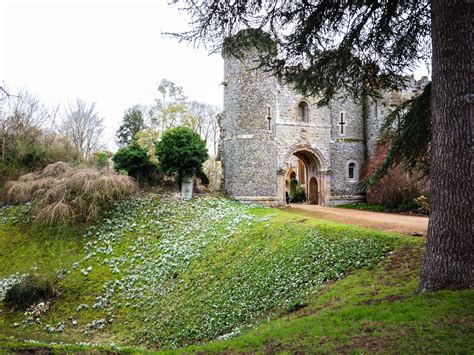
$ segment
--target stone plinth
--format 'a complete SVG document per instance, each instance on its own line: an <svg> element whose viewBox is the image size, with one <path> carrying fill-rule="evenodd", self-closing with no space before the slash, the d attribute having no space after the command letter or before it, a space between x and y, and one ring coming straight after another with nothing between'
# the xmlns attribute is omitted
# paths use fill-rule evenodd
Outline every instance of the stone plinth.
<svg viewBox="0 0 474 355"><path fill-rule="evenodd" d="M181 185L181 198L184 200L189 200L192 198L193 194L193 177L191 176L187 176L183 178Z"/></svg>

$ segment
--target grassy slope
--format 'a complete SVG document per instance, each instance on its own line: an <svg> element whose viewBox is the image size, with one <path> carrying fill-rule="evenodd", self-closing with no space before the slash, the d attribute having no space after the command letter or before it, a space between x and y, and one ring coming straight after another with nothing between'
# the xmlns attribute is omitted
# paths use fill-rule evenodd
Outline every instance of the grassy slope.
<svg viewBox="0 0 474 355"><path fill-rule="evenodd" d="M257 350L276 352L305 352L317 350L326 352L465 352L472 353L474 349L474 290L456 291L445 291L422 295L417 294L419 270L423 247L422 243L416 242L407 244L398 249L375 269L355 271L351 275L328 286L312 296L308 306L301 310L248 331L238 337L228 340L180 349L185 352L249 352Z"/></svg>
<svg viewBox="0 0 474 355"><path fill-rule="evenodd" d="M3 339L6 347L19 349L25 345L13 343L11 336L20 339L35 339L40 342L63 341L71 343L85 341L154 346L158 344L152 335L157 333L168 342L177 336L181 343L190 342L196 331L204 341L233 330L228 324L244 325L260 320L263 324L249 330L236 330L243 333L231 339L185 348L186 351L322 350L341 351L352 349L369 350L474 351L473 341L469 336L474 330L474 291L444 292L421 296L416 295L417 280L423 244L421 240L309 219L270 209L237 209L213 224L216 228L207 229L206 222L226 206L211 206L209 215L196 225L197 229L218 236L231 234L230 238L201 239L195 232L188 232L179 221L184 217L199 220L192 208L175 217L168 209L161 210L160 220L171 222L178 235L189 233L190 240L206 241L202 251L194 256L192 262L162 275L167 282L154 284L147 292L167 287L166 297L138 297L120 300L125 294L119 294L112 308L76 311L77 304L92 304L101 293L104 282L126 276L126 271L114 275L100 257L94 256L74 270L61 282L62 293L49 313L43 317L43 323L56 324L71 316L78 320L80 330L98 318L114 317L114 321L101 330L86 334L70 326L61 334L48 334L39 326L12 328L12 324L23 320L25 316L4 312L0 316L0 347ZM0 278L16 272L27 272L35 264L40 270L61 269L83 259L85 254L81 228L41 228L10 222L0 226L0 240L3 246L0 261ZM364 269L351 272L348 276L308 296L309 287L293 274L316 269L310 256L320 250L312 249L317 243L306 244L301 241L313 239L316 230L317 237L329 241L344 238L374 238L395 248L395 252L372 270ZM114 246L115 255L126 255L133 246L146 260L132 265L137 270L145 266L158 267L147 259L146 245L152 240L166 241L166 228L154 226L156 216L140 213L135 220L137 225L130 228ZM277 297L268 290L281 282L294 282L296 286L277 289L289 295ZM231 219L242 212L254 217L253 221ZM92 266L94 271L85 276L78 271L87 265ZM355 249L348 245L345 250L356 259ZM362 246L361 257L375 258L365 251ZM234 308L240 311L235 317L227 317ZM270 261L278 259L284 264L277 267ZM138 235L143 236L146 243L136 243ZM354 269L355 265L343 264L342 269ZM149 302L157 298L157 302L139 306L141 301ZM83 349L82 345L71 345L68 349ZM258 290L262 291L252 297L252 289ZM306 306L290 314L297 306ZM93 234L88 241L98 240ZM41 346L29 343L28 348ZM173 260L181 260L177 253ZM280 273L282 278L271 278ZM307 278L313 274L302 273ZM218 319L216 324L208 319ZM312 276L322 274L320 270ZM237 303L229 302L233 297ZM216 311L210 312L214 304ZM267 323L265 318L274 319Z"/></svg>
<svg viewBox="0 0 474 355"><path fill-rule="evenodd" d="M36 272L45 273L58 270L69 267L74 262L78 260L83 252L85 241L83 236L86 226L80 225L51 227L42 225L38 226L22 221L15 222L15 217L13 216L13 222L5 223L0 223L0 278L9 276L13 273L29 273L36 270ZM4 211L2 215L6 215L10 217L16 210Z"/></svg>

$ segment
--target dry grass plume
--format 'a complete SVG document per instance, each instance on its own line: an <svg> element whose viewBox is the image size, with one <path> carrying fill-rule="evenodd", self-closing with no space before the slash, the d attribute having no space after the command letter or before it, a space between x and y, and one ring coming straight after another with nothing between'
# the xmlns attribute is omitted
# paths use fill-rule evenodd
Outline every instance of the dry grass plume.
<svg viewBox="0 0 474 355"><path fill-rule="evenodd" d="M137 191L137 185L133 179L127 176L110 173L104 173L94 169L86 168L73 168L62 161L46 166L40 173L30 173L22 176L16 181L10 181L5 184L4 201L9 204L17 204L32 202L33 206L32 212L36 221L48 223L70 221L90 221L96 218L102 209L119 200L129 196Z"/></svg>

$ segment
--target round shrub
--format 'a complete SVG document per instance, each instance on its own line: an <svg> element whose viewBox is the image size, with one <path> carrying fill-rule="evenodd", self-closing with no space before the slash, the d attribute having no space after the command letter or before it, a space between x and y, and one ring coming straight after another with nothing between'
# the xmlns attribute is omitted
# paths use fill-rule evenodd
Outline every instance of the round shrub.
<svg viewBox="0 0 474 355"><path fill-rule="evenodd" d="M90 162L96 167L100 170L101 169L108 168L109 164L109 159L112 155L112 153L105 151L100 151L98 152L97 152L91 157Z"/></svg>
<svg viewBox="0 0 474 355"><path fill-rule="evenodd" d="M54 287L54 283L53 279L42 276L32 275L28 275L19 283L10 288L6 293L3 302L6 309L17 310L21 311L25 310L32 305L42 301L51 299L55 295Z"/></svg>
<svg viewBox="0 0 474 355"><path fill-rule="evenodd" d="M159 167L162 172L168 176L177 175L179 183L183 177L191 175L201 175L202 169L202 165L208 157L207 149L205 143L196 132L189 128L179 126L165 131L161 139L156 145L156 153L159 163Z"/></svg>
<svg viewBox="0 0 474 355"><path fill-rule="evenodd" d="M150 183L154 181L156 177L156 167L150 160L147 151L139 145L137 141L133 141L132 143L125 147L120 148L113 157L113 163L114 161L116 171L126 171L128 175L135 178L140 183L146 182Z"/></svg>

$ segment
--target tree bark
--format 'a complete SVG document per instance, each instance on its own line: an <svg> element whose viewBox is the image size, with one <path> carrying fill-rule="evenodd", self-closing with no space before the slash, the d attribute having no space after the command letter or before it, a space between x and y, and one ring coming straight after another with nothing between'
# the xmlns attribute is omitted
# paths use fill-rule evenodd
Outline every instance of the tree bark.
<svg viewBox="0 0 474 355"><path fill-rule="evenodd" d="M472 114L474 103L474 93L473 30L472 21L474 2L470 0L432 0L432 64L433 70L432 103L432 149L430 181L431 187L431 209L426 250L422 267L420 288L420 292L442 289L471 288L474 284L474 243L473 142L474 118Z"/></svg>

